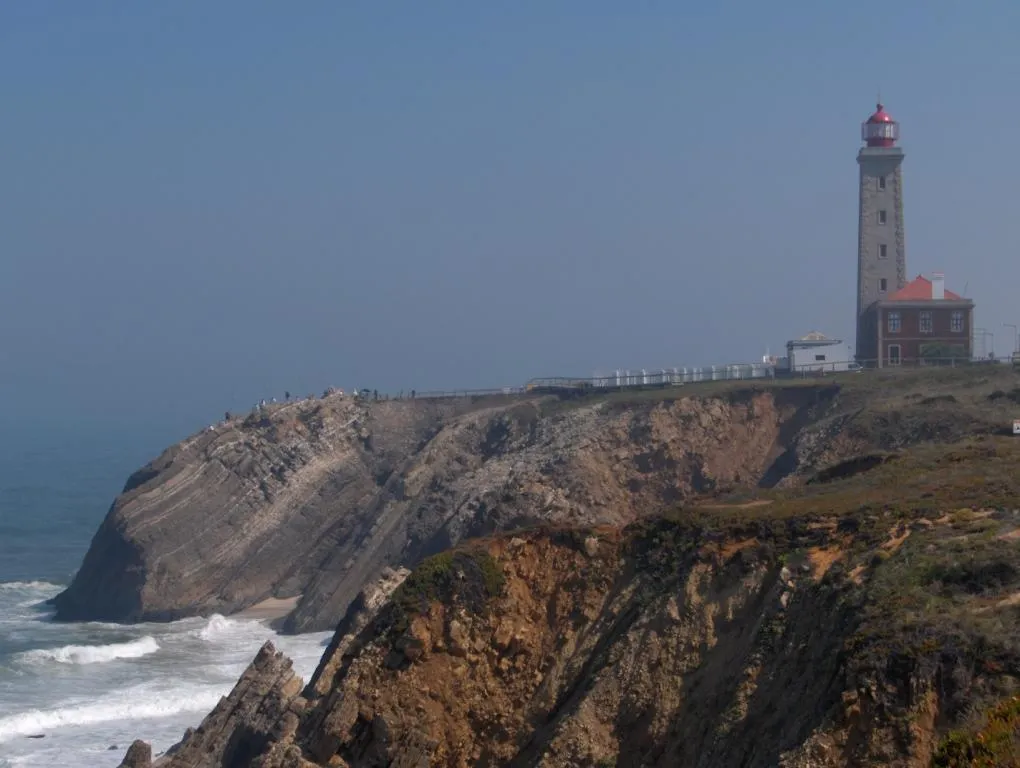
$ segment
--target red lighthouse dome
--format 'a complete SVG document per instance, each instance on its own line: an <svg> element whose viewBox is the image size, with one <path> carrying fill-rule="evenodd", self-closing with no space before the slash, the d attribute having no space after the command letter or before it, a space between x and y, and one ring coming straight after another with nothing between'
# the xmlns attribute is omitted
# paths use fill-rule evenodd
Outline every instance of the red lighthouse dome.
<svg viewBox="0 0 1020 768"><path fill-rule="evenodd" d="M862 140L866 142L868 147L892 147L899 137L898 124L884 109L883 104L878 103L875 111L862 126Z"/></svg>

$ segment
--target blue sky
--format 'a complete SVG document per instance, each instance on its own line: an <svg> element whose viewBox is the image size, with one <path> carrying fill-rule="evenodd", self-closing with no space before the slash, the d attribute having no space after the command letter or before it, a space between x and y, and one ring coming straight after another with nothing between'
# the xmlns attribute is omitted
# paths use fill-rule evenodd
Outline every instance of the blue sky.
<svg viewBox="0 0 1020 768"><path fill-rule="evenodd" d="M905 176L908 273L945 270L948 287L976 299L978 325L993 331L999 352L1007 348L1005 322L1020 323L1020 199L1017 164L1020 3L901 2L875 6L798 1L781 3L323 3L7 3L0 6L0 226L0 394L16 413L190 427L266 396L362 386L387 390L516 385L533 376L587 374L596 370L749 361L815 328L851 341L855 303L858 126L873 109L877 90L901 127Z"/></svg>

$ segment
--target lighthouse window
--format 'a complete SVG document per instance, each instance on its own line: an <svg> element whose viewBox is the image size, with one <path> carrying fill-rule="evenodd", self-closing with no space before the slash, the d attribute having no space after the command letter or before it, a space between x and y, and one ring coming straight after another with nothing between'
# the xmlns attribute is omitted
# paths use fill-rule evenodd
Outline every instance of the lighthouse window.
<svg viewBox="0 0 1020 768"><path fill-rule="evenodd" d="M880 282L880 291L884 292L887 291L887 279L881 277Z"/></svg>
<svg viewBox="0 0 1020 768"><path fill-rule="evenodd" d="M887 214L886 210L881 210L878 212L878 216L879 224L883 225L887 223Z"/></svg>
<svg viewBox="0 0 1020 768"><path fill-rule="evenodd" d="M887 258L887 244L879 244L879 256L883 259Z"/></svg>
<svg viewBox="0 0 1020 768"><path fill-rule="evenodd" d="M881 189L885 189L886 187L886 178L885 176L881 176L878 180L880 190Z"/></svg>

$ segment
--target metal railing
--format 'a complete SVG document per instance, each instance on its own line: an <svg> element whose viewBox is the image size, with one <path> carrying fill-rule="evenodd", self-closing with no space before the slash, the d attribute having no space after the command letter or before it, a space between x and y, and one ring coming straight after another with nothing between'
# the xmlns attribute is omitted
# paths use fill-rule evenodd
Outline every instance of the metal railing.
<svg viewBox="0 0 1020 768"><path fill-rule="evenodd" d="M920 357L916 358L902 358L896 363L883 362L880 368L877 360L808 362L791 368L769 363L749 363L632 371L620 371L608 376L588 377L545 377L532 379L524 386L524 391L533 393L552 392L605 391L612 390L669 387L711 381L806 378L858 373L891 372L921 368L948 368L1011 362L1009 358L986 358L978 359L954 357L940 358Z"/></svg>
<svg viewBox="0 0 1020 768"><path fill-rule="evenodd" d="M473 389L435 390L431 391L415 392L413 398L408 394L403 395L403 399L432 399L510 396L523 393L526 389L522 387L505 387L501 388Z"/></svg>
<svg viewBox="0 0 1020 768"><path fill-rule="evenodd" d="M697 367L677 367L665 369L616 372L612 375L586 378L550 377L532 379L525 386L526 391L583 389L613 389L672 386L698 382L743 379L761 379L774 377L776 366L763 363L745 363Z"/></svg>
<svg viewBox="0 0 1020 768"><path fill-rule="evenodd" d="M515 397L524 394L555 394L604 393L613 391L663 388L715 381L801 379L841 375L885 373L928 367L957 367L1006 363L1020 364L1020 358L938 358L904 358L894 365L885 360L880 368L877 360L815 361L795 366L793 370L773 363L742 363L708 366L631 370L621 370L606 376L582 377L544 377L532 379L523 386L476 389L458 389L403 392L398 395L380 393L376 398L362 390L361 397L367 401L382 400L477 398ZM267 409L276 410L288 403L266 404ZM257 405L252 413L262 410ZM329 389L323 396L333 393Z"/></svg>

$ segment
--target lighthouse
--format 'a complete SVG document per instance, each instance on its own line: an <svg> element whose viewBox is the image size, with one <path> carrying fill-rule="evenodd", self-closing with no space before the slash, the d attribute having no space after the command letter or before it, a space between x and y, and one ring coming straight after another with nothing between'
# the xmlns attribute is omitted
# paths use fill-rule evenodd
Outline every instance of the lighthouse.
<svg viewBox="0 0 1020 768"><path fill-rule="evenodd" d="M857 305L857 333L856 354L861 363L861 353L868 345L866 339L868 332L862 322L867 309L876 301L883 300L906 285L905 237L903 210L902 164L905 152L896 144L899 138L899 125L885 110L880 102L875 112L862 124L861 136L864 146L858 151L859 181L858 296Z"/></svg>

